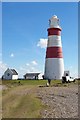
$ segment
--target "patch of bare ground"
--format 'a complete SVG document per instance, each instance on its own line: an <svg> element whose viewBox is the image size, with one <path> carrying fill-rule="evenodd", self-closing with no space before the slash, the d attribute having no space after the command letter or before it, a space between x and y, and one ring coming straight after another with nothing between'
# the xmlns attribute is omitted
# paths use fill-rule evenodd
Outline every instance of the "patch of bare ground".
<svg viewBox="0 0 80 120"><path fill-rule="evenodd" d="M46 110L45 108L42 112L41 110L41 114L42 118L78 118L78 85L68 85L70 86L62 87L41 87L37 89L37 94L39 99L41 99L43 104L47 105Z"/></svg>

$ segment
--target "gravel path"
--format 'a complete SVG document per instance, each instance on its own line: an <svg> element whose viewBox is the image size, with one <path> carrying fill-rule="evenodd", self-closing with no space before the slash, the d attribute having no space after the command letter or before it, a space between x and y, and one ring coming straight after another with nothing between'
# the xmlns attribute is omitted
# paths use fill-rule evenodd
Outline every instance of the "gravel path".
<svg viewBox="0 0 80 120"><path fill-rule="evenodd" d="M0 85L0 92L2 89L2 85Z"/></svg>
<svg viewBox="0 0 80 120"><path fill-rule="evenodd" d="M78 118L78 86L76 85L70 85L72 86L62 87L42 87L38 88L37 94L38 96L42 101L42 103L48 106L45 110L41 111L42 118Z"/></svg>

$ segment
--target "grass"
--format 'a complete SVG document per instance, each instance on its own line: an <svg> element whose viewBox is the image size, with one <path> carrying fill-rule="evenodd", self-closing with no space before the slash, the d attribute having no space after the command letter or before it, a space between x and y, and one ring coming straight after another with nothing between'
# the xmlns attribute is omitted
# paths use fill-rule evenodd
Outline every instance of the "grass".
<svg viewBox="0 0 80 120"><path fill-rule="evenodd" d="M35 86L39 85L38 82L39 81L20 81L20 84L18 80L14 81L8 80L9 81L5 80L4 79L3 84L7 86L8 89L4 90L3 91L2 96L3 94L3 101L2 99L3 109L3 118L41 118L40 111L44 109L44 107L47 107L45 106L44 106L39 98L37 98L37 97L34 91L35 91L36 87ZM43 84L44 84L44 82L40 82Z"/></svg>
<svg viewBox="0 0 80 120"><path fill-rule="evenodd" d="M38 99L33 95L26 95L20 96L15 94L13 95L9 94L11 95L7 98L7 97L3 100L3 118L37 118L41 117L40 114L40 110L45 106L42 105L40 100ZM6 104L6 98L8 101Z"/></svg>
<svg viewBox="0 0 80 120"><path fill-rule="evenodd" d="M47 80L4 80L2 82L3 85L12 86L25 85L23 84L28 85L45 85L47 82ZM54 84L60 84L61 82L61 80L52 80L51 83ZM18 82L20 81L20 83Z"/></svg>
<svg viewBox="0 0 80 120"><path fill-rule="evenodd" d="M27 85L40 86L46 86L47 80L4 80L3 79L2 84L7 86L8 88L15 87L23 85ZM51 86L61 86L59 87L64 86L70 85L69 84L69 83L68 83L62 84L62 81L60 80L51 80ZM75 80L77 81L73 83L72 81L70 84L79 84L80 84L80 81ZM20 82L20 83L19 84L19 82Z"/></svg>
<svg viewBox="0 0 80 120"><path fill-rule="evenodd" d="M0 86L2 84L2 80L0 80Z"/></svg>
<svg viewBox="0 0 80 120"><path fill-rule="evenodd" d="M3 118L41 118L40 110L41 112L46 106L42 104L41 99L40 99L36 96L36 92L35 94L36 88L38 88L40 86L46 86L47 80L3 80L2 83L4 85L6 85L7 89L3 90L2 94L3 98L2 100L3 108ZM77 81L74 83L70 83L66 84L68 83L62 84L63 83L59 80L52 80L51 83L51 87L57 86L62 87L60 86L64 86L64 87L70 84L76 84L79 82Z"/></svg>

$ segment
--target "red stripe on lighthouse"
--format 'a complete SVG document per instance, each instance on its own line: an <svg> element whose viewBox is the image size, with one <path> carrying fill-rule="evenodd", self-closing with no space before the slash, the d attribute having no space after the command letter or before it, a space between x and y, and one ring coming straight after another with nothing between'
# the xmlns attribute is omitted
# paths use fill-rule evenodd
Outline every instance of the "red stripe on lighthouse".
<svg viewBox="0 0 80 120"><path fill-rule="evenodd" d="M53 35L59 35L60 37L61 33L61 29L59 28L51 28L47 29L48 31L48 36Z"/></svg>
<svg viewBox="0 0 80 120"><path fill-rule="evenodd" d="M60 47L48 47L46 53L46 58L63 58L62 52L62 48Z"/></svg>

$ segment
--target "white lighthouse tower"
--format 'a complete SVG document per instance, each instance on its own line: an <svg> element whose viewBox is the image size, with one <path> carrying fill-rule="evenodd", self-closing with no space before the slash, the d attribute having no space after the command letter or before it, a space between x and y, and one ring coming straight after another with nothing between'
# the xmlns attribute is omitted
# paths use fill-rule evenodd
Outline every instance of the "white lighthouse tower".
<svg viewBox="0 0 80 120"><path fill-rule="evenodd" d="M61 36L61 27L59 25L59 20L55 14L49 21L49 28L47 29L48 33L48 41L46 53L45 68L44 78L49 79L62 79L62 77L64 74L64 64L62 51Z"/></svg>

